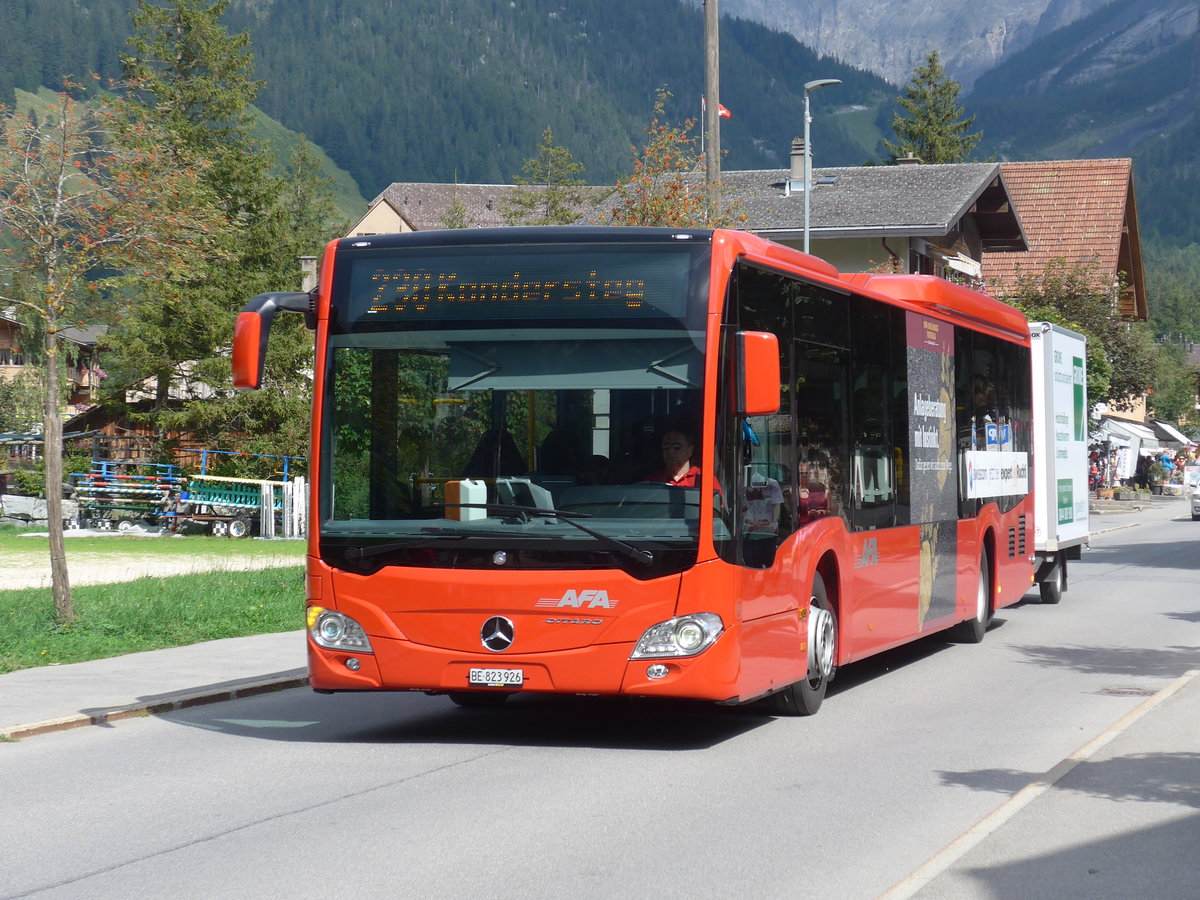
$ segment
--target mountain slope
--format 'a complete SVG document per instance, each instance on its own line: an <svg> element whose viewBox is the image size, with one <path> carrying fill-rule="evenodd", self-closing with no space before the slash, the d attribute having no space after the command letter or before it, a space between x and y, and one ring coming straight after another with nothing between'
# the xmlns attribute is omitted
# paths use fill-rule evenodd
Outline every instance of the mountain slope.
<svg viewBox="0 0 1200 900"><path fill-rule="evenodd" d="M672 121L698 116L703 82L703 14L694 0L278 0L235 0L225 22L230 31L249 31L263 89L257 104L264 113L323 148L369 198L393 181L507 182L519 173L547 125L583 165L592 183L611 183L631 166L631 146L642 144L656 89L665 84L675 95L667 114ZM889 118L899 88L737 15L790 16L822 41L823 53L841 54L865 68L884 56L904 60L895 77L902 82L937 37L944 53L1011 54L961 99L985 134L976 156L1020 159L1133 155L1144 230L1173 241L1200 240L1200 226L1179 211L1200 205L1195 113L1200 84L1196 45L1200 0L1119 0L1097 9L1102 0L982 0L975 4L931 4L924 0L721 0L721 101L734 115L721 123L725 168L784 167L791 138L802 132L802 85L813 78L838 77L845 84L814 94L812 134L817 165L856 165L877 156L879 129ZM57 87L64 74L93 71L115 78L134 0L43 0L0 4L0 103L18 88Z"/></svg>
<svg viewBox="0 0 1200 900"><path fill-rule="evenodd" d="M519 172L546 128L584 164L589 181L610 183L631 165L631 146L642 143L657 88L666 85L676 96L667 113L672 120L698 116L703 82L703 14L679 0L519 0L235 0L224 21L230 32L249 31L259 77L266 82L257 104L264 112L322 147L371 196L392 181L508 182ZM748 22L726 22L722 28L722 101L734 115L721 125L727 165L744 168L785 165L791 138L801 132L801 84L815 77L839 77L846 83L821 103L876 106L889 100L890 90L880 78L823 58L788 37ZM0 4L0 27L6 28L6 52L0 56L0 101L16 87L57 86L63 72L97 71L107 78L119 76L118 55L129 32L128 12L134 0L41 0L23 5ZM858 164L873 156L827 116L813 134L822 164ZM70 55L72 33L82 34L76 58Z"/></svg>
<svg viewBox="0 0 1200 900"><path fill-rule="evenodd" d="M1132 156L1145 234L1152 239L1182 246L1200 239L1200 230L1190 213L1200 201L1200 150L1200 4L1195 0L1118 0L1089 17L1037 41L979 80L967 103L985 133L981 151L1015 159Z"/></svg>
<svg viewBox="0 0 1200 900"><path fill-rule="evenodd" d="M697 116L704 82L702 13L676 0L423 0L370 4L325 0L260 0L235 5L229 24L250 30L261 75L269 82L259 99L263 108L292 127L304 131L349 169L369 195L394 180L510 182L546 127L584 164L589 181L610 182L630 167L630 146L643 143L656 89L665 84L676 96L667 113L674 120ZM801 84L819 75L843 78L845 85L830 103L882 103L889 91L881 79L822 58L793 39L744 21L723 26L721 100L734 114L722 124L722 145L728 152L725 165L745 168L784 164L791 138L801 132ZM820 142L826 163L861 163L872 154L827 121ZM302 51L298 51L296 22L307 22Z"/></svg>

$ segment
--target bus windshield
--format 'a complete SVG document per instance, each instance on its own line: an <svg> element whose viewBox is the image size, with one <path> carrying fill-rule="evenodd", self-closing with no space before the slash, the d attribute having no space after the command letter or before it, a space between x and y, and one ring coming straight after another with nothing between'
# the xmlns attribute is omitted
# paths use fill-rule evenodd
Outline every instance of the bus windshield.
<svg viewBox="0 0 1200 900"><path fill-rule="evenodd" d="M688 277L695 264L692 252L639 253L643 271L673 272L658 285L634 285L626 257L556 252L543 272L534 257L521 260L522 287L519 291L495 281L499 255L493 247L476 267L460 247L449 276L427 256L367 256L345 277L350 287L344 307L331 316L322 429L321 549L326 560L357 570L392 565L495 568L497 552L513 557L511 563L545 567L623 567L639 575L659 574L694 562L701 503L698 487L667 485L656 473L663 468L662 437L670 428L698 429L704 358L703 309L696 310ZM632 302L581 297L578 285L561 288L569 271L599 272L606 265L620 271L616 290L655 297L650 307L619 315L604 303ZM528 290L535 282L549 300L540 307ZM488 310L494 303L508 318L498 322ZM420 286L449 283L448 292Z"/></svg>

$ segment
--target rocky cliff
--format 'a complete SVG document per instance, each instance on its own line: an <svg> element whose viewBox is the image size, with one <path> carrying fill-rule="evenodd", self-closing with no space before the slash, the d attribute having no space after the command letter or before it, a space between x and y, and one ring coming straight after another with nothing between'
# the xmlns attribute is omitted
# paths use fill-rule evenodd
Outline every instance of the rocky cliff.
<svg viewBox="0 0 1200 900"><path fill-rule="evenodd" d="M718 0L720 15L747 19L790 34L820 53L880 75L895 84L903 84L931 50L937 49L948 72L968 89L978 75L1050 31L1071 23L1102 7L1108 0L976 0L970 3L934 3L929 0L723 0Z"/></svg>

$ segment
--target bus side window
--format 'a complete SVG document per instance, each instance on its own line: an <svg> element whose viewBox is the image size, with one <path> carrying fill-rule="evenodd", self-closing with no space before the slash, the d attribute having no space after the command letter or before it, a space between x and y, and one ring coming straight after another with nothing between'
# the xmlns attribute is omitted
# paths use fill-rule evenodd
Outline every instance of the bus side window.
<svg viewBox="0 0 1200 900"><path fill-rule="evenodd" d="M852 527L860 531L891 526L895 523L895 470L889 406L891 402L890 378L891 318L888 308L857 298L852 298L850 371L851 393L851 444L850 501L852 508Z"/></svg>

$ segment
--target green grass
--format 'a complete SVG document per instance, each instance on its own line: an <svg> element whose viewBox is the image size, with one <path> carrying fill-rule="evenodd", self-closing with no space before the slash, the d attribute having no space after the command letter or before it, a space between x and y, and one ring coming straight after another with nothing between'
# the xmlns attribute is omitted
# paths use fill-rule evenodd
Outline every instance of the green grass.
<svg viewBox="0 0 1200 900"><path fill-rule="evenodd" d="M38 666L78 662L223 638L278 632L303 628L304 600L302 569L289 567L254 571L221 571L72 588L76 621L67 628L56 623L50 588L0 591L0 673ZM226 545L254 543L225 540Z"/></svg>
<svg viewBox="0 0 1200 900"><path fill-rule="evenodd" d="M221 560L251 557L295 557L297 565L302 564L306 548L305 541L269 541L206 536L166 537L114 534L103 537L69 537L65 539L66 555L70 566L85 566L91 562L107 562L117 559L173 559L201 557L213 561L212 568L221 568ZM44 531L22 534L11 533L0 525L0 588L4 583L4 570L19 571L33 566L48 567L49 554L48 537L40 536Z"/></svg>
<svg viewBox="0 0 1200 900"><path fill-rule="evenodd" d="M273 541L192 535L180 537L127 534L113 534L105 536L64 538L68 557L72 552L144 557L158 556L169 557L181 557L195 555L237 557L262 556L295 556L299 562L304 556L306 545L302 540ZM17 534L6 531L10 526L0 526L0 555L12 552L24 554L29 553L44 555L48 553L48 538L44 536L46 529L23 529L23 533Z"/></svg>

